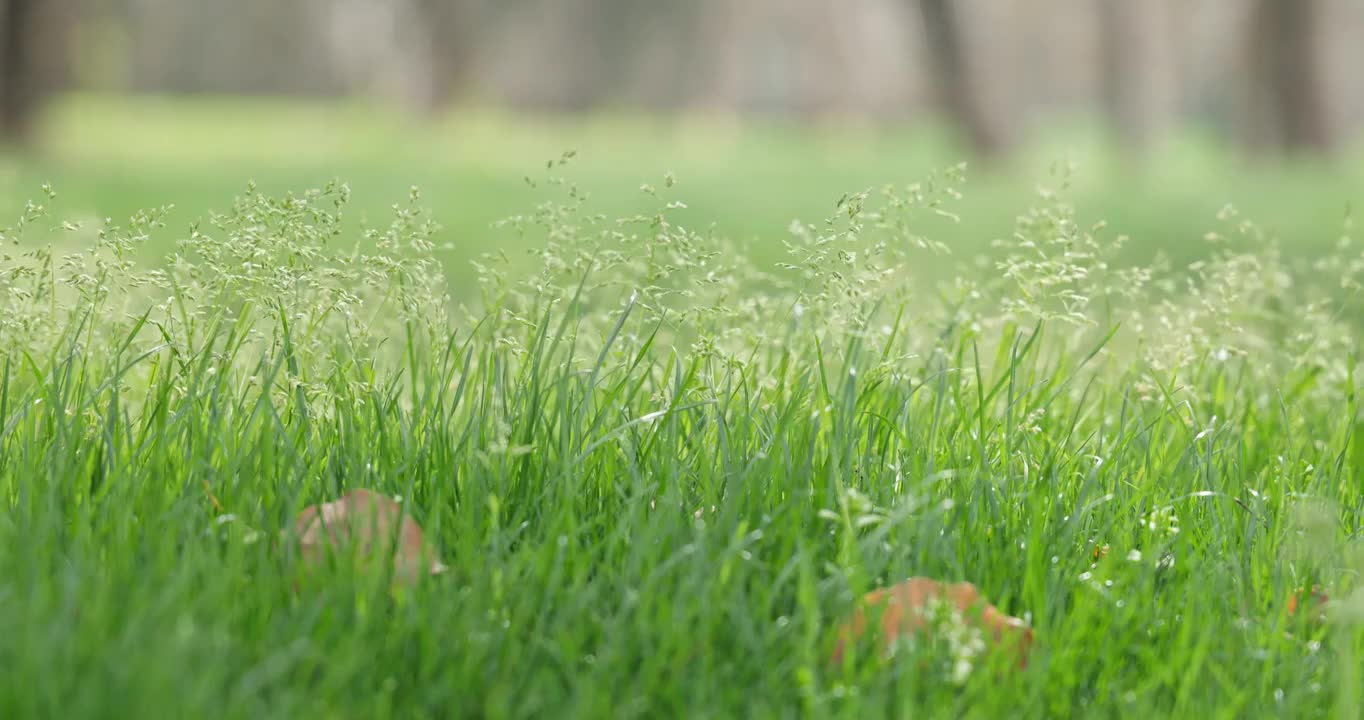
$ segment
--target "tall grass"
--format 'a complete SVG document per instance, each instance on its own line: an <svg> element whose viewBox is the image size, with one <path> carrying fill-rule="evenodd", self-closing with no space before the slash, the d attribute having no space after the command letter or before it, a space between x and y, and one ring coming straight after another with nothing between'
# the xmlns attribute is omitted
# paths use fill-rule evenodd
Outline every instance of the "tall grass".
<svg viewBox="0 0 1364 720"><path fill-rule="evenodd" d="M656 212L606 219L563 174L563 157L538 182L547 200L502 227L539 247L539 271L524 277L497 251L480 258L477 305L455 304L439 270L438 228L414 191L388 225L348 236L346 186L274 198L249 189L224 213L181 233L150 211L117 226L85 227L55 219L52 192L5 232L0 310L0 717L341 717L1192 716L1358 716L1361 601L1355 597L1364 456L1357 405L1361 253L1346 232L1328 260L1300 268L1232 208L1190 240L1210 247L1192 267L1122 267L1112 260L1126 240L1068 204L1068 171L1060 168L999 247L1000 264L965 257L934 286L909 281L912 266L949 249L918 231L924 216L950 217L963 174L957 167L912 186L843 196L833 217L791 225L785 262L765 268L718 235L680 225L672 177L642 188ZM834 627L862 593L912 574L972 581L1000 607L1033 623L1038 645L1025 672L988 653L944 663L929 649L887 662L867 650L833 666ZM319 582L299 585L290 544L271 541L301 508L357 486L396 494L430 533L453 571L394 596L383 579L339 568ZM159 268L134 263L137 245L170 233L179 250ZM1287 600L1314 584L1334 599L1325 622Z"/></svg>

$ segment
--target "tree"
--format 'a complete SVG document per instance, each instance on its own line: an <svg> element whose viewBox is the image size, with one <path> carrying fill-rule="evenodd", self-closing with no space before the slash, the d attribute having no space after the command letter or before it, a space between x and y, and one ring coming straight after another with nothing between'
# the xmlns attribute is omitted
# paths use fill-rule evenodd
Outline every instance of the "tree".
<svg viewBox="0 0 1364 720"><path fill-rule="evenodd" d="M956 0L919 0L918 4L923 21L926 45L940 100L951 118L964 133L973 151L986 160L999 157L1007 150L1008 139L1004 130L984 102L980 80L971 62Z"/></svg>
<svg viewBox="0 0 1364 720"><path fill-rule="evenodd" d="M425 26L427 44L426 49L429 87L423 102L429 112L443 109L464 87L471 74L471 67L476 57L475 44L483 10L480 0L416 0L417 19Z"/></svg>
<svg viewBox="0 0 1364 720"><path fill-rule="evenodd" d="M1103 102L1116 137L1125 150L1135 154L1146 150L1155 141L1174 112L1175 96L1173 81L1171 30L1166 13L1169 5L1163 0L1099 0L1099 10L1103 79Z"/></svg>
<svg viewBox="0 0 1364 720"><path fill-rule="evenodd" d="M65 0L0 0L0 142L21 142L28 138L34 117L41 104L57 85L66 64L66 28L69 19Z"/></svg>
<svg viewBox="0 0 1364 720"><path fill-rule="evenodd" d="M1328 119L1327 98L1323 88L1319 50L1321 7L1319 0L1256 0L1249 23L1248 62L1250 99L1249 108L1249 140L1253 147L1291 152L1305 151L1328 152L1336 145Z"/></svg>

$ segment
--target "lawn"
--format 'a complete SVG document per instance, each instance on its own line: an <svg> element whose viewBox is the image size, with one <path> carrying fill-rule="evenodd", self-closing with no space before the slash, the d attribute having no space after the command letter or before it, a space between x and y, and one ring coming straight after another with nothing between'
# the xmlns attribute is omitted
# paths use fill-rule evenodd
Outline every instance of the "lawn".
<svg viewBox="0 0 1364 720"><path fill-rule="evenodd" d="M6 195L12 217L0 280L0 717L1358 717L1361 698L1364 430L1358 406L1364 255L1345 218L1361 187L1357 169L1240 167L1207 143L1178 140L1143 173L1119 173L1097 143L1079 143L1073 176L1048 166L1066 147L1043 142L1009 172L952 171L954 151L928 133L653 123L625 118L534 122L482 114L416 127L363 108L221 101L120 103L84 97L59 106L37 154L7 161ZM299 511L358 487L398 497L449 570L401 585L382 566L309 560L293 531ZM884 651L874 630L839 651L839 627L865 593L914 576L968 582L1034 634L1025 667L963 613ZM135 212L174 202L170 215Z"/></svg>

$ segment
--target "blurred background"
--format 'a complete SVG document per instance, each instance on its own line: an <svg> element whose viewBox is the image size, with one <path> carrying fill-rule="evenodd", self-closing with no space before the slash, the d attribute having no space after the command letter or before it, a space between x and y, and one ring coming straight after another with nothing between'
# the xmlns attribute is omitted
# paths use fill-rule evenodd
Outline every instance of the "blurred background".
<svg viewBox="0 0 1364 720"><path fill-rule="evenodd" d="M741 239L780 238L791 219L821 220L844 192L917 180L934 167L971 160L961 222L937 229L953 244L982 250L1027 206L1033 186L1056 160L1078 161L1077 201L1087 217L1106 218L1137 238L1136 260L1160 250L1187 254L1225 202L1241 204L1296 252L1309 254L1337 238L1349 204L1361 197L1364 124L1364 2L1355 0L47 0L0 0L0 136L8 149L0 164L1 209L16 210L50 180L68 213L122 216L144 207L175 203L184 225L211 207L222 208L252 179L269 191L300 190L336 177L351 183L361 215L382 210L419 184L458 248L451 269L496 243L533 245L534 240L497 238L489 223L544 198L523 179L568 149L579 154L570 172L608 213L650 206L637 187L674 171L691 219Z"/></svg>

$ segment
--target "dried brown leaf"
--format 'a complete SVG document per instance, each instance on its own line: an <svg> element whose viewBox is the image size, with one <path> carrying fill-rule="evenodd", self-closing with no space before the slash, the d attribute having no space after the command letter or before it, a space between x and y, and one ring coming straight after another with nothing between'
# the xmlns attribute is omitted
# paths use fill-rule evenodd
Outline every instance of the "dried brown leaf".
<svg viewBox="0 0 1364 720"><path fill-rule="evenodd" d="M902 634L921 632L927 626L929 606L933 600L949 602L968 622L977 623L996 646L1009 645L1018 653L1020 669L1026 667L1028 653L1033 641L1033 632L1021 619L1006 615L984 600L974 585L965 582L948 584L924 577L913 577L889 588L880 589L867 594L848 620L839 630L839 639L833 654L833 662L840 663L849 647L867 631L867 608L884 605L880 615L880 639L887 651Z"/></svg>
<svg viewBox="0 0 1364 720"><path fill-rule="evenodd" d="M1300 604L1313 605L1317 608L1317 613L1313 619L1324 619L1325 611L1329 601L1328 595L1317 585L1312 585L1310 588L1298 591L1289 596L1287 606L1288 614L1292 615L1296 614Z"/></svg>
<svg viewBox="0 0 1364 720"><path fill-rule="evenodd" d="M306 507L296 518L295 529L305 566L315 567L325 562L329 554L347 558L351 552L356 562L368 570L381 570L370 565L375 559L382 559L394 563L393 581L411 587L425 574L440 574L448 568L438 560L426 541L419 525L410 515L405 515L400 504L391 498L365 489L348 491L335 501Z"/></svg>

